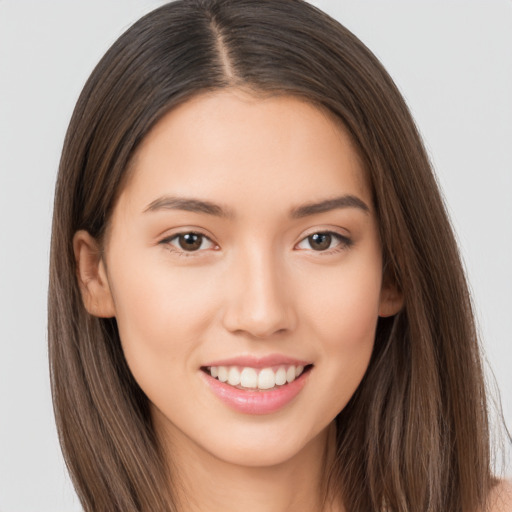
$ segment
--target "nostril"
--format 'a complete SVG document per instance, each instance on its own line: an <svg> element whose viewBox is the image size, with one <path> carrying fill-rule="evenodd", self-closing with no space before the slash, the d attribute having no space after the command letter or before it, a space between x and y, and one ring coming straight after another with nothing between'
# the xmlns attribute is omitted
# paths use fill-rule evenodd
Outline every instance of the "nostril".
<svg viewBox="0 0 512 512"><path fill-rule="evenodd" d="M222 320L225 329L232 333L249 335L255 339L263 340L276 336L280 336L294 330L297 321L293 303L283 291L282 283L270 282L270 277L262 272L249 272L240 279L241 284L236 293L230 294L224 308ZM260 276L259 280L256 276Z"/></svg>

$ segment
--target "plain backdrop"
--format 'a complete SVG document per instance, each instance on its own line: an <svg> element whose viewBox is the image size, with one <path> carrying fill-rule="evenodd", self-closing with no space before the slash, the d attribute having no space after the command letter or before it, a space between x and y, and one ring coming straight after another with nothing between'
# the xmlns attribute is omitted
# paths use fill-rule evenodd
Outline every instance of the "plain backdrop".
<svg viewBox="0 0 512 512"><path fill-rule="evenodd" d="M49 387L46 339L46 303L50 225L54 183L64 134L75 102L90 71L109 46L132 23L144 13L165 2L155 0L0 0L0 512L59 512L81 510L68 479L56 437ZM512 207L512 0L442 0L436 1L326 0L313 2L347 26L366 43L382 61L405 96L422 133L449 206L472 287L485 351L500 388L508 426L512 425Z"/></svg>

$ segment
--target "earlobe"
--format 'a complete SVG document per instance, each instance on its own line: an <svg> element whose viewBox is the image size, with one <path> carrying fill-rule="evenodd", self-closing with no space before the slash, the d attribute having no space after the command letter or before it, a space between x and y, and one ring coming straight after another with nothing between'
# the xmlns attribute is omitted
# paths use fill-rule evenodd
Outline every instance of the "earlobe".
<svg viewBox="0 0 512 512"><path fill-rule="evenodd" d="M403 295L401 291L394 285L389 284L384 286L381 291L379 310L379 317L387 317L395 315L402 309L403 305Z"/></svg>
<svg viewBox="0 0 512 512"><path fill-rule="evenodd" d="M106 269L97 240L86 231L82 230L76 232L73 238L73 247L76 264L77 277L84 305L86 309L90 314L98 317L109 318L115 316L115 308L108 280Z"/></svg>

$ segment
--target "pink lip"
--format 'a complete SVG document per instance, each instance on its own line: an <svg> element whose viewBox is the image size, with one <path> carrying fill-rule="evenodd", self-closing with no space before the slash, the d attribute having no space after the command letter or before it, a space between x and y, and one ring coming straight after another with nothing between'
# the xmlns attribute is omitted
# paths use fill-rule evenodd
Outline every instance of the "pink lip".
<svg viewBox="0 0 512 512"><path fill-rule="evenodd" d="M307 382L308 377L311 372L309 371L302 374L292 382L270 390L260 391L239 389L221 382L202 370L200 374L215 395L223 402L231 408L241 413L258 415L269 414L277 411L292 401L299 393ZM233 364L227 365L234 365L239 364L238 360Z"/></svg>
<svg viewBox="0 0 512 512"><path fill-rule="evenodd" d="M218 360L203 365L203 367L222 366L230 366L251 367L257 369L284 365L306 366L312 362L300 360L282 355L275 354L260 357L250 356L240 356L228 359Z"/></svg>

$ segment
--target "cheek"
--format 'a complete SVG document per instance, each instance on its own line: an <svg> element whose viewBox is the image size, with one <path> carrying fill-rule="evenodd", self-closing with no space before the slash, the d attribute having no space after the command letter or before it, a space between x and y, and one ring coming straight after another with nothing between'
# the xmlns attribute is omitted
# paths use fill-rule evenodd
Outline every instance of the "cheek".
<svg viewBox="0 0 512 512"><path fill-rule="evenodd" d="M211 294L205 292L201 278L191 280L189 274L155 262L146 262L144 266L138 264L136 257L132 261L124 260L112 274L113 292L116 311L116 318L124 354L132 373L143 389L160 380L179 379L181 374L195 365L192 357L194 351L200 343L202 332L211 319L213 308Z"/></svg>
<svg viewBox="0 0 512 512"><path fill-rule="evenodd" d="M321 406L329 409L329 414L333 417L343 409L359 385L367 369L373 349L378 316L381 281L380 264L368 265L361 263L361 265L352 265L345 270L340 268L313 293L306 297L303 309L311 338L316 340L322 368L319 367L319 376L330 391L324 397Z"/></svg>
<svg viewBox="0 0 512 512"><path fill-rule="evenodd" d="M362 259L344 267L330 269L330 275L316 281L316 287L312 282L305 284L311 292L301 294L305 301L302 310L307 314L310 324L314 330L320 334L326 345L326 350L334 350L338 349L357 350L360 346L373 341L379 309L381 282L380 260L374 258L370 259Z"/></svg>

